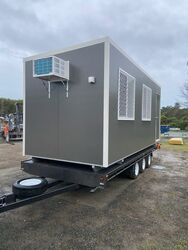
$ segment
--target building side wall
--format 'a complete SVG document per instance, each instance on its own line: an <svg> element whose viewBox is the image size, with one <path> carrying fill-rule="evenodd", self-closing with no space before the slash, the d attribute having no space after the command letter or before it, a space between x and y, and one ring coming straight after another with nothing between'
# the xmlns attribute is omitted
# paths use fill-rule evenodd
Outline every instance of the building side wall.
<svg viewBox="0 0 188 250"><path fill-rule="evenodd" d="M136 66L124 55L116 48L111 44L110 47L110 73L109 108L109 165L150 145L154 143L156 138L155 122L156 112L158 112L159 117L159 111L156 111L156 94L160 94L160 87L156 84L147 76ZM119 67L131 75L136 78L135 95L135 120L118 120L118 87ZM142 87L143 83L152 89L152 117L151 121L142 121Z"/></svg>

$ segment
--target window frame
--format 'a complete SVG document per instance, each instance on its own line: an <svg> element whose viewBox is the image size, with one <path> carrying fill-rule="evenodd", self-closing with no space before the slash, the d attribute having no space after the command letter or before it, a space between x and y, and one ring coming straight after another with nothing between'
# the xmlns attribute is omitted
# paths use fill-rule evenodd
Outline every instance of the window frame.
<svg viewBox="0 0 188 250"><path fill-rule="evenodd" d="M145 84L143 84L142 87L142 121L152 121L152 89ZM143 118L143 112L144 114L143 110L144 112L143 108L144 109L143 105L144 107L144 102L143 104L144 98L143 100L144 96L144 88L148 90L149 90L151 96L149 97L151 97L150 100L150 112L149 117L151 118L148 118L148 115L147 118ZM147 115L147 110L146 109L146 113ZM147 100L146 101L147 103Z"/></svg>
<svg viewBox="0 0 188 250"><path fill-rule="evenodd" d="M117 110L118 115L117 119L121 121L122 120L130 121L134 121L135 119L135 103L136 99L135 101L136 84L136 78L121 68L119 68L118 77L118 106L117 104L118 110ZM121 73L125 75L125 77L126 75L128 79L130 76L133 80L133 86L134 84L133 89L133 117L124 116L120 116L119 112L120 102L120 75ZM128 83L129 85L129 82Z"/></svg>

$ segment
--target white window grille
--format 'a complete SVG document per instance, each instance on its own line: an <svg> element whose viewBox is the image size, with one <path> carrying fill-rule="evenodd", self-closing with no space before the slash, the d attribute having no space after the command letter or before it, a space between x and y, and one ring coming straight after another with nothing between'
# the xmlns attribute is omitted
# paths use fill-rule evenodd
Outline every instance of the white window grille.
<svg viewBox="0 0 188 250"><path fill-rule="evenodd" d="M121 69L119 69L118 91L118 120L134 120L135 118L135 78L126 72Z"/></svg>
<svg viewBox="0 0 188 250"><path fill-rule="evenodd" d="M151 121L151 115L152 99L152 92L151 88L150 88L144 84L143 83L142 92L142 121Z"/></svg>

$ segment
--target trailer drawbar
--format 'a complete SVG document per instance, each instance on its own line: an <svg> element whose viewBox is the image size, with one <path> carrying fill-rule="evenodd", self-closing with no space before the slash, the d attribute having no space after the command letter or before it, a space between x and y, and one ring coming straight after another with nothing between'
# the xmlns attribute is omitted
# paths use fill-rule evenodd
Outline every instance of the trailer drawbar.
<svg viewBox="0 0 188 250"><path fill-rule="evenodd" d="M60 194L66 192L78 189L82 186L86 186L91 188L91 192L93 192L99 188L104 188L108 181L121 174L125 175L132 179L136 179L140 173L144 172L145 168L149 168L151 165L154 150L158 148L155 144L151 146L107 168L89 168L82 165L67 163L61 163L53 161L36 159L34 158L21 162L21 168L26 172L38 176L43 176L41 177L33 177L17 180L12 186L12 193L5 194L0 197L0 213L17 208Z"/></svg>

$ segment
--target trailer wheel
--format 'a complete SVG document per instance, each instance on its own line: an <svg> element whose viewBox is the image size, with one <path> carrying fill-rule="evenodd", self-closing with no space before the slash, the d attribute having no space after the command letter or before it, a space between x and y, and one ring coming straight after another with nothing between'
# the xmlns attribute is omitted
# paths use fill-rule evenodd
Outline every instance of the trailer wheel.
<svg viewBox="0 0 188 250"><path fill-rule="evenodd" d="M146 159L144 158L140 161L139 168L140 173L143 173L145 171L146 165Z"/></svg>
<svg viewBox="0 0 188 250"><path fill-rule="evenodd" d="M137 163L136 162L133 166L128 169L128 173L127 173L129 178L134 179L136 179L138 177L139 173L139 164Z"/></svg>
<svg viewBox="0 0 188 250"><path fill-rule="evenodd" d="M151 165L153 157L151 153L150 156L149 154L146 158L146 168L149 168Z"/></svg>
<svg viewBox="0 0 188 250"><path fill-rule="evenodd" d="M12 190L15 195L19 198L25 198L34 196L39 195L46 191L48 186L48 183L46 179L45 178L35 177L29 177L31 178L26 178L18 180L12 185Z"/></svg>

